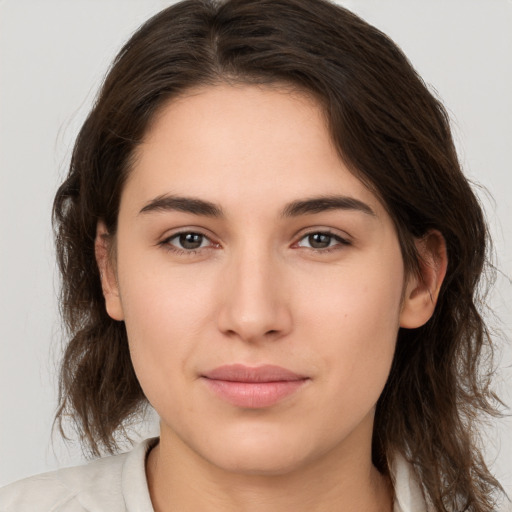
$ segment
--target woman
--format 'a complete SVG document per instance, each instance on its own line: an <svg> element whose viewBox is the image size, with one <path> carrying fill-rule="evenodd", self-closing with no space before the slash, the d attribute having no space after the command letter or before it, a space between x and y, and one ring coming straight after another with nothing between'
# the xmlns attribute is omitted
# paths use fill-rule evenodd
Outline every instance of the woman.
<svg viewBox="0 0 512 512"><path fill-rule="evenodd" d="M499 485L487 469L472 434L479 412L493 413L488 383L481 380L478 363L490 340L475 304L477 286L485 265L487 232L479 204L459 168L444 108L433 98L397 47L384 35L347 11L323 1L291 0L232 1L222 3L187 1L172 6L148 21L122 49L76 142L69 175L57 193L54 210L59 260L63 276L63 309L71 337L62 366L60 421L71 415L92 453L116 452L115 436L150 403L160 415L160 437L140 444L132 452L19 482L0 492L1 510L245 510L492 511Z"/></svg>

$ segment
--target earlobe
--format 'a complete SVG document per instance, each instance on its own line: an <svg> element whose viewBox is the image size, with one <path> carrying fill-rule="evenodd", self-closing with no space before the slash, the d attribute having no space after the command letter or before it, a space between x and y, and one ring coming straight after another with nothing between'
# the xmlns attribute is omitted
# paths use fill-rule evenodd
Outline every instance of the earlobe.
<svg viewBox="0 0 512 512"><path fill-rule="evenodd" d="M436 230L431 230L423 237L415 241L419 259L419 272L409 276L405 289L400 319L400 327L409 328L416 328L425 324L431 317L434 312L441 286L445 277L448 263L446 247L446 243L441 233Z"/></svg>
<svg viewBox="0 0 512 512"><path fill-rule="evenodd" d="M97 225L95 244L95 254L96 260L100 274L102 289L105 300L105 306L108 314L112 319L120 321L125 319L119 293L117 278L112 258L111 244L112 240L103 221L99 221Z"/></svg>

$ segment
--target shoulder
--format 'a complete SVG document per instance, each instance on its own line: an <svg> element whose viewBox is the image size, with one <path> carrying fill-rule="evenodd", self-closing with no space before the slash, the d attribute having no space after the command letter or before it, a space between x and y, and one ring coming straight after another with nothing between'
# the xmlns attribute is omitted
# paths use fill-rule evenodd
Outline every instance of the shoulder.
<svg viewBox="0 0 512 512"><path fill-rule="evenodd" d="M13 483L0 490L0 512L27 512L37 510L43 512L74 512L91 510L91 501L98 501L109 507L110 511L125 510L116 506L120 497L122 503L121 478L123 464L126 458L126 454L95 460L87 465L67 468L27 478Z"/></svg>
<svg viewBox="0 0 512 512"><path fill-rule="evenodd" d="M20 480L0 489L0 512L87 512L91 511L126 512L126 500L142 500L143 506L134 509L151 512L152 508L146 508L150 501L146 483L144 462L146 453L155 443L150 439L143 442L130 452L119 455L102 458L81 466L66 468Z"/></svg>

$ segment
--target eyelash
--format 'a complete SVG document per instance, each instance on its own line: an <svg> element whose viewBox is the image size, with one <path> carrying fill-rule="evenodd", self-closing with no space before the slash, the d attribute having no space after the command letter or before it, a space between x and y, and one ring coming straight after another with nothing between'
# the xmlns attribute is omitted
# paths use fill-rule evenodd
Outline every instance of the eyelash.
<svg viewBox="0 0 512 512"><path fill-rule="evenodd" d="M174 234L160 242L159 245L166 249L167 251L180 256L193 256L202 250L210 250L219 246L219 244L212 242L208 236L198 231L183 231ZM294 245L317 254L324 254L339 250L343 247L352 245L350 241L335 234L328 230L317 230L308 232L302 235ZM195 249L185 249L174 246L171 241L185 235L196 235L202 237L201 244L206 238L212 245ZM300 242L313 235L322 235L330 238L329 243L333 240L337 242L337 244L323 248L306 247L298 245Z"/></svg>

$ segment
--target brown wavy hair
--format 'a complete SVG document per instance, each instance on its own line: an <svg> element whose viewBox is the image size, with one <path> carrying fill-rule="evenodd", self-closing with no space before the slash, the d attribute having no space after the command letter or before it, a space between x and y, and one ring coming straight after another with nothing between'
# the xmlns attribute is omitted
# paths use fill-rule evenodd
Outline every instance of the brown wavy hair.
<svg viewBox="0 0 512 512"><path fill-rule="evenodd" d="M387 36L347 10L323 0L187 0L167 8L145 23L128 41L114 61L94 105L77 138L67 178L57 192L53 213L58 259L62 276L62 312L69 334L60 374L60 405L55 419L64 435L64 421L71 418L83 444L94 455L118 450L117 436L148 404L132 368L124 323L112 320L106 313L94 251L97 221L103 219L110 234L115 234L120 198L134 152L159 109L174 97L195 86L222 83L287 84L313 95L325 110L333 140L343 161L381 200L396 225L406 269L413 273L419 266L414 241L432 229L440 230L446 241L449 261L447 274L433 317L422 327L412 330L400 329L390 375L376 409L373 442L373 462L381 472L388 473L387 461L398 451L412 464L436 511L491 512L499 485L487 468L478 446L476 423L483 414L496 414L497 399L490 390L492 344L478 305L488 253L488 233L479 202L462 173L454 147L446 111L421 80L402 52Z"/></svg>

